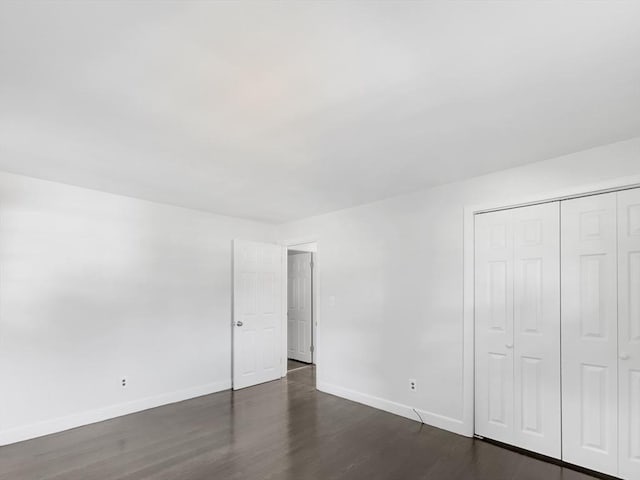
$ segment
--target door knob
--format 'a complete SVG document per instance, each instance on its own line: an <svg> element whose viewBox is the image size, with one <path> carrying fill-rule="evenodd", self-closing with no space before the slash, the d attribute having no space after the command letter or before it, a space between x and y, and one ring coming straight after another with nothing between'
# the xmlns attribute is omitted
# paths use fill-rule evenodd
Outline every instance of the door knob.
<svg viewBox="0 0 640 480"><path fill-rule="evenodd" d="M513 344L507 344L505 345L507 349L511 349L513 348Z"/></svg>
<svg viewBox="0 0 640 480"><path fill-rule="evenodd" d="M622 353L624 354L620 354L619 357L622 360L628 360L630 357L630 355L626 353Z"/></svg>
<svg viewBox="0 0 640 480"><path fill-rule="evenodd" d="M243 322L241 321L237 321L236 324L236 326L240 327L243 326Z"/></svg>

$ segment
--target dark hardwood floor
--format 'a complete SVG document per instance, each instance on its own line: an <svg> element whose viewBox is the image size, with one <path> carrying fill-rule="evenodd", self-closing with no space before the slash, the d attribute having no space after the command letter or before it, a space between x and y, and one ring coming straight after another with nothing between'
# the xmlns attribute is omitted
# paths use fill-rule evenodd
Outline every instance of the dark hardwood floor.
<svg viewBox="0 0 640 480"><path fill-rule="evenodd" d="M326 394L315 392L313 367L293 371L286 379L235 392L223 392L135 414L22 443L0 448L0 480L111 480L120 479L223 480L230 479L317 480L348 479L436 480L475 479L498 480L583 480L595 478L480 441L462 437Z"/></svg>
<svg viewBox="0 0 640 480"><path fill-rule="evenodd" d="M300 368L309 367L312 365L310 364L291 359L287 359L287 370L289 371L294 370Z"/></svg>

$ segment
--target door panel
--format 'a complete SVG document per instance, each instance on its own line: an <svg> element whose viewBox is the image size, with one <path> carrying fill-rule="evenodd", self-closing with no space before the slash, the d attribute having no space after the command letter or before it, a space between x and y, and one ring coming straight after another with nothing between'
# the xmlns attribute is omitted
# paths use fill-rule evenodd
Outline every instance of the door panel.
<svg viewBox="0 0 640 480"><path fill-rule="evenodd" d="M277 379L281 377L281 331L282 311L281 302L282 263L283 248L277 245L235 240L233 247L233 388L237 389Z"/></svg>
<svg viewBox="0 0 640 480"><path fill-rule="evenodd" d="M514 369L515 373L514 410L514 439L517 446L549 456L557 458L561 457L560 338L560 260L559 203L549 203L513 210L514 238Z"/></svg>
<svg viewBox="0 0 640 480"><path fill-rule="evenodd" d="M507 413L509 409L506 401L508 397L505 393L506 389L511 387L511 377L510 379L511 367L509 358L505 355L490 352L488 360L488 400L489 422L506 427L511 422L507 418Z"/></svg>
<svg viewBox="0 0 640 480"><path fill-rule="evenodd" d="M522 356L520 359L521 368L520 373L521 395L521 405L522 417L521 428L523 432L530 433L536 435L543 435L544 431L542 425L542 412L541 399L542 395L541 376L541 369L542 359Z"/></svg>
<svg viewBox="0 0 640 480"><path fill-rule="evenodd" d="M562 201L562 403L562 430L563 460L611 475L617 475L618 451L618 424L617 311L617 254L616 193Z"/></svg>
<svg viewBox="0 0 640 480"><path fill-rule="evenodd" d="M559 204L546 204L478 215L476 222L476 432L480 435L551 456L560 457L560 362L559 245Z"/></svg>
<svg viewBox="0 0 640 480"><path fill-rule="evenodd" d="M619 471L621 477L631 479L640 478L640 189L618 192L618 250L619 348L618 366L619 370Z"/></svg>
<svg viewBox="0 0 640 480"><path fill-rule="evenodd" d="M475 284L476 326L476 433L483 436L507 443L513 443L514 438L513 423L513 349L508 347L513 345L513 237L512 210L477 215L475 220L476 250Z"/></svg>
<svg viewBox="0 0 640 480"><path fill-rule="evenodd" d="M311 266L312 258L312 253L297 253L288 256L288 317L288 357L297 360L308 363L312 363L312 354L311 350L312 340L312 286L311 282L312 274Z"/></svg>
<svg viewBox="0 0 640 480"><path fill-rule="evenodd" d="M608 377L609 373L606 367L592 365L582 364L580 377L581 383L581 389L579 396L581 403L580 407L581 415L580 421L582 426L581 444L586 447L602 451L606 451L608 446L608 441L606 428L607 420L607 387L610 383Z"/></svg>

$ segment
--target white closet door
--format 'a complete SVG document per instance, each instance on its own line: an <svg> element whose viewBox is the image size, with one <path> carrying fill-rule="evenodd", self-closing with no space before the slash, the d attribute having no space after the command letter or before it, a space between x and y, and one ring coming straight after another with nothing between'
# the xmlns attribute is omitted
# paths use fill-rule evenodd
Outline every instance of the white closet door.
<svg viewBox="0 0 640 480"><path fill-rule="evenodd" d="M555 458L561 458L561 393L560 364L560 229L559 206L558 202L513 209L514 229L514 376L515 383L514 398L514 445Z"/></svg>
<svg viewBox="0 0 640 480"><path fill-rule="evenodd" d="M563 460L611 475L616 475L618 459L617 368L617 256L616 193L581 198L562 202L562 252L562 415Z"/></svg>
<svg viewBox="0 0 640 480"><path fill-rule="evenodd" d="M618 334L619 339L619 476L629 479L640 479L640 189L635 189L618 193L618 241L619 275L618 280L619 316Z"/></svg>
<svg viewBox="0 0 640 480"><path fill-rule="evenodd" d="M312 288L311 279L312 273L311 269L312 253L298 253L288 255L288 358L308 363L312 363L312 353L311 349L312 341Z"/></svg>
<svg viewBox="0 0 640 480"><path fill-rule="evenodd" d="M560 383L559 214L559 203L540 205L478 215L476 223L476 434L557 458L561 455Z"/></svg>
<svg viewBox="0 0 640 480"><path fill-rule="evenodd" d="M513 233L512 210L477 215L475 219L475 267L476 369L476 397L475 428L476 434L509 444L514 444L513 405L514 382L513 339Z"/></svg>

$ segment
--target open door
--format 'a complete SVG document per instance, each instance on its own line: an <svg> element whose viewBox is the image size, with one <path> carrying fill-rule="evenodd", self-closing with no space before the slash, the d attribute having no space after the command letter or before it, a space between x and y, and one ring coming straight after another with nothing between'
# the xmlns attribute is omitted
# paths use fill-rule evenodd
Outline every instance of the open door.
<svg viewBox="0 0 640 480"><path fill-rule="evenodd" d="M281 378L282 347L281 326L283 310L282 301L282 264L285 252L284 248L279 245L235 240L233 246L233 389L235 390Z"/></svg>
<svg viewBox="0 0 640 480"><path fill-rule="evenodd" d="M288 309L287 313L288 337L288 358L307 363L312 363L312 252L289 252L288 259Z"/></svg>

